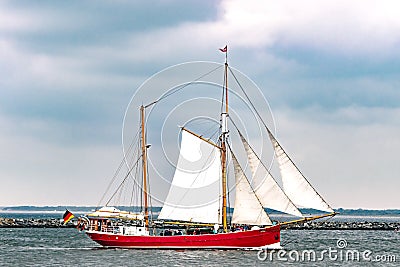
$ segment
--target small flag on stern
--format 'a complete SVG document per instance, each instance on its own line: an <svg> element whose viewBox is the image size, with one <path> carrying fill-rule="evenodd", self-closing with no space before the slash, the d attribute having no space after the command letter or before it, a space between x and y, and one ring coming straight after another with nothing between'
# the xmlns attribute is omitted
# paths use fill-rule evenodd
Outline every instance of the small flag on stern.
<svg viewBox="0 0 400 267"><path fill-rule="evenodd" d="M218 49L222 52L226 53L227 51L227 45L223 48Z"/></svg>
<svg viewBox="0 0 400 267"><path fill-rule="evenodd" d="M64 224L64 225L68 223L71 219L75 217L70 211L66 210L66 211L63 216Z"/></svg>

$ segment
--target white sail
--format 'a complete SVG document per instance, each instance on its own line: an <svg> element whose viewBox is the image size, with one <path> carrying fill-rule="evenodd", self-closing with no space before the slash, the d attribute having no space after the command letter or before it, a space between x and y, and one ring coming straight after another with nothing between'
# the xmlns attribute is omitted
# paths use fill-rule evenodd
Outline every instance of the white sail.
<svg viewBox="0 0 400 267"><path fill-rule="evenodd" d="M221 166L221 157L219 149L191 134L182 130L182 136L180 153L176 169L169 192L163 207L159 215L158 219L197 222L212 223L220 223L221 221L219 213L220 209L220 203L219 198L220 194Z"/></svg>
<svg viewBox="0 0 400 267"><path fill-rule="evenodd" d="M312 208L318 210L329 212L334 212L333 210L322 198L311 185L288 156L275 138L272 133L268 132L272 143L274 147L275 152L279 165L282 178L283 186L284 190L286 194L293 202L297 206L308 208Z"/></svg>
<svg viewBox="0 0 400 267"><path fill-rule="evenodd" d="M231 152L234 165L234 169L236 182L236 192L234 210L232 217L232 223L244 224L257 225L271 225L272 223L269 217L264 210L262 206L254 192L248 180L240 166L236 158Z"/></svg>
<svg viewBox="0 0 400 267"><path fill-rule="evenodd" d="M253 181L256 186L255 188L255 192L259 199L261 203L264 207L269 208L289 214L291 214L299 217L303 216L296 206L292 202L277 183L270 173L262 163L258 157L245 139L239 131L242 142L246 152L247 152L249 165L253 176Z"/></svg>

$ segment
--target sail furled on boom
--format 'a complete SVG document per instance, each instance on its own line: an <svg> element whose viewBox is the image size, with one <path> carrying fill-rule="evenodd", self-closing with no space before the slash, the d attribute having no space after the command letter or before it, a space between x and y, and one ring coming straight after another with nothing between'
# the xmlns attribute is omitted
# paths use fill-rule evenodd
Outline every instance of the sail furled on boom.
<svg viewBox="0 0 400 267"><path fill-rule="evenodd" d="M253 178L254 184L258 186L255 188L255 192L263 206L263 207L272 209L296 216L301 217L303 216L299 210L288 197L281 188L261 161L242 134L238 130L240 137L248 157L248 161L249 165Z"/></svg>
<svg viewBox="0 0 400 267"><path fill-rule="evenodd" d="M308 181L289 157L275 138L270 131L268 131L269 137L272 143L279 166L280 171L282 179L284 192L293 202L297 207L311 208L322 211L330 212L334 212L333 210L322 198L311 185Z"/></svg>
<svg viewBox="0 0 400 267"><path fill-rule="evenodd" d="M219 198L220 194L221 166L221 154L219 148L215 147L186 131L181 131L181 145L179 158L169 192L163 207L158 218L165 220L174 220L195 222L208 223L221 223L220 212L220 203Z"/></svg>
<svg viewBox="0 0 400 267"><path fill-rule="evenodd" d="M255 225L271 225L272 223L269 217L263 208L260 202L250 184L245 174L240 166L238 161L233 153L231 153L234 166L235 179L236 185L236 190L234 210L232 217L232 223L244 224Z"/></svg>

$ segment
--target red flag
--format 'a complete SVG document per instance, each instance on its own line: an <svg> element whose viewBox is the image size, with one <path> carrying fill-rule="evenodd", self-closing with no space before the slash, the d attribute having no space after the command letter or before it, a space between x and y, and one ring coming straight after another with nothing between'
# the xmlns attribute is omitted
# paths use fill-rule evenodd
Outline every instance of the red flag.
<svg viewBox="0 0 400 267"><path fill-rule="evenodd" d="M218 49L222 52L226 53L227 51L227 45L223 48Z"/></svg>

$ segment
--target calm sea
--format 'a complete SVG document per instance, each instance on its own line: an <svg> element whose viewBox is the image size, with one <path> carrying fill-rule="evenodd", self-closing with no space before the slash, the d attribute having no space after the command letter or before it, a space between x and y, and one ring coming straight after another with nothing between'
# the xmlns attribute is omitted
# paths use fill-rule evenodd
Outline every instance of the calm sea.
<svg viewBox="0 0 400 267"><path fill-rule="evenodd" d="M285 250L281 251L265 252L235 250L231 251L217 250L149 250L103 249L83 234L73 229L16 229L1 228L0 233L0 266L272 266L400 266L400 233L392 231L360 231L288 230L282 231L282 244Z"/></svg>

